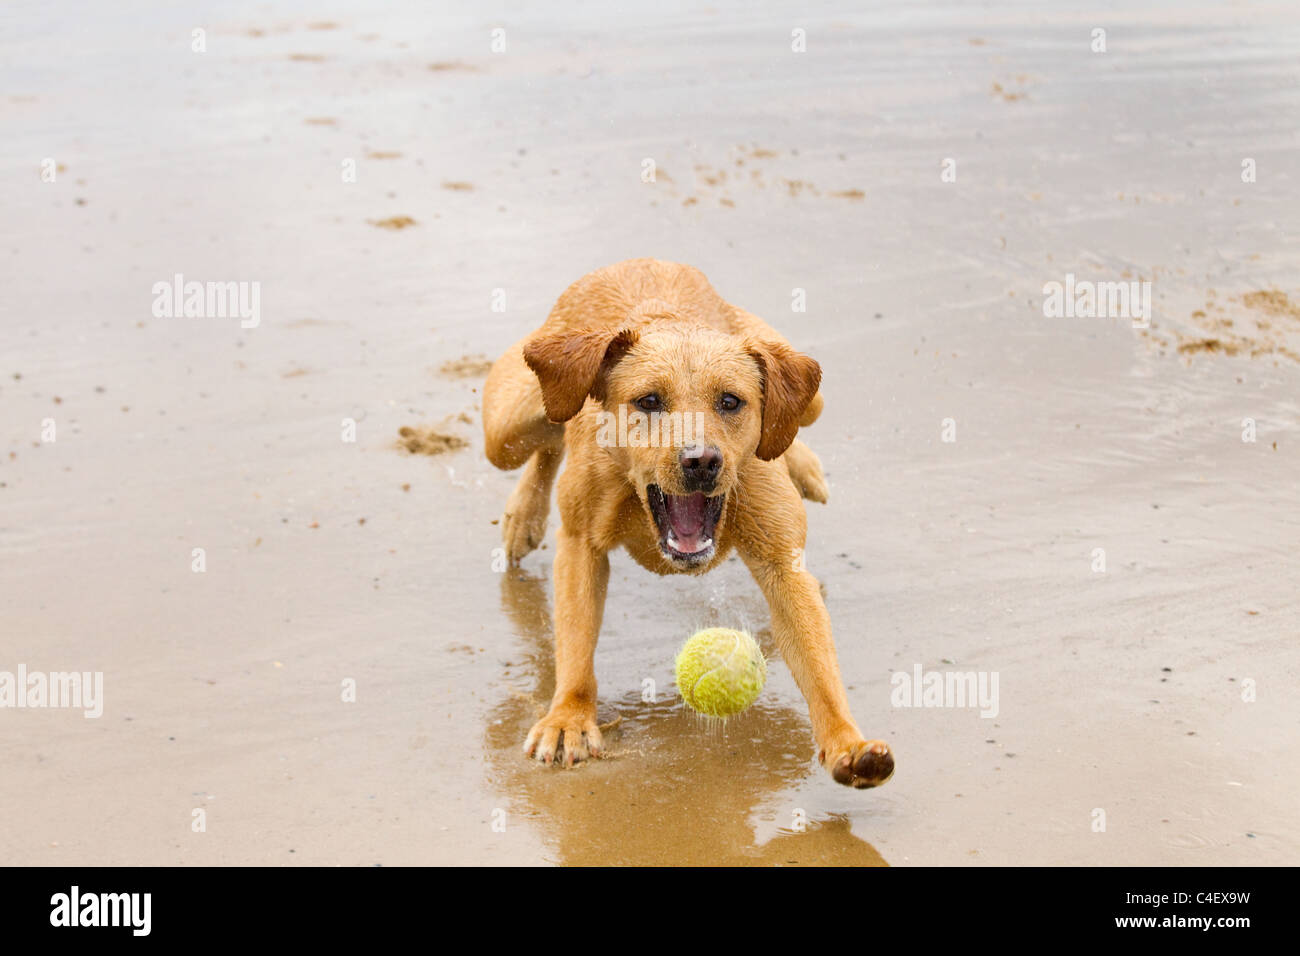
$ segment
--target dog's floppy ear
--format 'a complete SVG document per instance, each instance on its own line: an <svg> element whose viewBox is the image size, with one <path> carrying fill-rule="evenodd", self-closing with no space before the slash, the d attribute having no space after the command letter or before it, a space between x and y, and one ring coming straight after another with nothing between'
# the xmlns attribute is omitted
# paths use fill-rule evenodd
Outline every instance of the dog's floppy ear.
<svg viewBox="0 0 1300 956"><path fill-rule="evenodd" d="M762 431L756 454L761 460L770 461L784 453L796 436L800 419L818 392L822 371L815 360L794 350L784 343L751 339L746 344L746 351L758 362L763 382Z"/></svg>
<svg viewBox="0 0 1300 956"><path fill-rule="evenodd" d="M638 334L632 330L612 326L592 329L569 329L538 335L524 345L524 359L539 381L548 419L556 423L568 421L580 411L589 394L604 400L604 374L637 342Z"/></svg>

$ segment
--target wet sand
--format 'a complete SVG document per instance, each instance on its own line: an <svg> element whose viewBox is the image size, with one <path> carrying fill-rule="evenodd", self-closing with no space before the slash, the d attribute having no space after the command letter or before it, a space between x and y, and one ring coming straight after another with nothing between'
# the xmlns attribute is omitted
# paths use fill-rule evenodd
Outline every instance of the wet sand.
<svg viewBox="0 0 1300 956"><path fill-rule="evenodd" d="M34 3L15 6L0 40L4 289L0 317L0 669L103 671L105 712L0 708L0 861L11 864L551 864L1296 864L1300 499L1300 282L1295 163L1300 15L1282 4L1156 5L1083 14L1025 4L809 14L799 6L588 10L569 21L487 5L430 16L422 3L379 15L358 4L200 4L194 13L143 3L69 19ZM801 435L824 460L832 498L809 508L809 568L823 582L856 720L895 748L899 771L881 790L848 791L816 766L805 704L778 658L756 707L720 730L684 712L671 680L675 648L700 625L748 626L774 658L764 601L738 561L702 579L658 579L616 554L596 669L614 757L567 773L529 764L518 749L551 690L548 547L511 572L494 568L500 512L515 480L483 459L479 407L483 363L540 323L561 290L591 268L645 255L698 265L724 297L764 317L823 365L826 413ZM1043 285L1070 275L1093 281L1150 280L1154 316L1145 331L1123 318L1045 318ZM151 287L175 276L261 284L261 319L155 317ZM998 673L999 713L891 705L891 676L925 670ZM807 29L807 53L790 52L792 28ZM1088 49L1096 26L1107 29L1107 53ZM207 51L191 52L191 29L203 25ZM505 27L506 51L490 52L492 28ZM42 183L43 158L63 168Z"/></svg>

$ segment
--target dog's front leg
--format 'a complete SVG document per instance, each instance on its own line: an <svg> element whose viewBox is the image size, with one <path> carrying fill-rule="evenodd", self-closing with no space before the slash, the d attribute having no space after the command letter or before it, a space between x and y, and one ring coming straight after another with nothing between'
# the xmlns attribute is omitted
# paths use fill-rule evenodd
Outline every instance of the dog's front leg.
<svg viewBox="0 0 1300 956"><path fill-rule="evenodd" d="M771 613L773 633L780 650L808 704L820 761L837 782L859 788L875 787L887 781L894 771L894 758L887 744L878 740L866 741L852 717L838 666L829 617L816 580L809 572L796 570L787 563L747 559L750 569L767 599Z"/></svg>
<svg viewBox="0 0 1300 956"><path fill-rule="evenodd" d="M567 533L562 526L557 536L557 551L554 563L555 601L554 621L556 661L556 687L549 711L529 732L524 748L525 753L549 764L554 761L558 750L562 764L570 767L577 761L601 755L602 743L596 720L597 706L597 688L594 667L594 655L602 619L609 573L608 553L593 548L584 538Z"/></svg>

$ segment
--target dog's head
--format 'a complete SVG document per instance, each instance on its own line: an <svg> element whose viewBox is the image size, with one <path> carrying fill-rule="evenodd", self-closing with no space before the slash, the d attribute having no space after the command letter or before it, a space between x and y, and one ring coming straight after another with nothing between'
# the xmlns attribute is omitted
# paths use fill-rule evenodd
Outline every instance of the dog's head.
<svg viewBox="0 0 1300 956"><path fill-rule="evenodd" d="M780 342L738 337L700 326L645 327L573 329L541 334L525 344L524 359L538 377L549 420L563 422L575 417L590 397L600 404L595 441L616 463L637 494L658 537L660 551L671 564L684 570L707 565L716 552L715 541L729 495L734 499L745 469L753 458L769 461L782 455L796 435L799 419L818 391L820 365Z"/></svg>

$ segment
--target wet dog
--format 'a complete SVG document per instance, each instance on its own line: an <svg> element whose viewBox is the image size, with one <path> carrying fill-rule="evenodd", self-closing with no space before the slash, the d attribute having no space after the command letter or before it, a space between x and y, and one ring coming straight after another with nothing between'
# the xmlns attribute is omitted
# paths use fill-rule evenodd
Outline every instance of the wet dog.
<svg viewBox="0 0 1300 956"><path fill-rule="evenodd" d="M885 742L865 739L850 714L819 582L802 567L807 525L802 498L826 502L827 489L818 457L795 436L822 412L821 368L757 317L724 301L696 268L640 258L589 273L564 291L541 328L506 352L491 368L482 407L488 459L500 469L526 468L508 502L502 524L506 554L514 564L541 544L560 462L570 459L557 484L561 523L554 562L556 686L550 709L529 732L524 751L545 762L568 764L601 754L594 658L605 603L610 551L621 546L642 566L659 574L707 572L735 551L747 565L769 604L775 641L807 701L820 760L839 783L861 788L883 784L893 772L894 758Z"/></svg>

